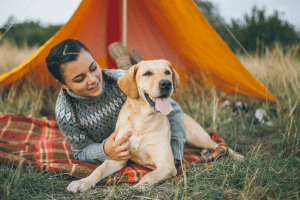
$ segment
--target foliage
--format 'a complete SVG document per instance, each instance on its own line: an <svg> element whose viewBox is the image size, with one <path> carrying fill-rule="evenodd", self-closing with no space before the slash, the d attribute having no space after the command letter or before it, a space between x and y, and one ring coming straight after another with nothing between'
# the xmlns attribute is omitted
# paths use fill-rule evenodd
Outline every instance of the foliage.
<svg viewBox="0 0 300 200"><path fill-rule="evenodd" d="M265 48L271 46L275 42L283 44L286 46L290 46L296 44L300 42L299 38L293 26L287 22L282 21L277 11L275 11L272 15L267 17L264 10L260 10L256 7L253 7L251 16L246 14L242 23L237 20L232 20L232 26L229 28L232 32L241 43L245 49L251 52L258 51L262 52ZM239 48L232 45L233 41L229 39L228 43L235 51Z"/></svg>
<svg viewBox="0 0 300 200"><path fill-rule="evenodd" d="M282 20L278 12L276 10L271 16L266 16L266 13L264 9L259 9L255 6L253 7L251 15L245 13L244 20L232 19L231 24L226 24L220 15L217 6L209 1L194 0L194 1L213 27L233 51L237 52L241 50L241 48L225 27L226 25L237 39L248 52L256 52L263 53L264 48L279 42L287 47L300 42L300 34L298 34L290 23ZM26 45L29 47L42 45L60 29L61 25L55 25L43 26L38 22L28 22L14 24L4 38L8 40L19 47ZM0 35L4 33L15 21L13 16L11 16L0 30Z"/></svg>
<svg viewBox="0 0 300 200"><path fill-rule="evenodd" d="M198 0L194 0L194 1L202 13L206 18L212 26L224 40L224 37L226 37L228 33L226 29L222 23L224 20L220 14L219 15L219 10L216 4L214 4L209 1Z"/></svg>
<svg viewBox="0 0 300 200"><path fill-rule="evenodd" d="M18 47L22 47L25 45L29 46L27 47L32 47L37 45L40 46L42 45L49 39L60 29L61 25L50 25L45 27L41 25L39 21L38 22L28 21L22 23L12 24L15 18L11 17L10 17L2 28L0 28L0 34L2 34L13 24L13 25L10 29L8 33L8 34L5 35L5 39L18 46Z"/></svg>
<svg viewBox="0 0 300 200"><path fill-rule="evenodd" d="M241 50L241 48L237 43L233 37L229 34L224 25L228 27L228 28L242 45L248 52L255 52L260 54L265 51L265 47L269 47L275 43L280 43L288 48L290 46L294 44L298 44L300 41L300 35L296 32L294 27L286 21L282 20L277 10L271 16L266 16L266 12L265 9L259 9L255 6L253 7L251 15L245 13L244 20L232 19L231 24L226 24L222 18L218 18L219 14L217 7L213 4L207 1L194 0L197 5L202 12L210 23L218 33L233 51L237 52ZM221 23L222 20L224 24Z"/></svg>

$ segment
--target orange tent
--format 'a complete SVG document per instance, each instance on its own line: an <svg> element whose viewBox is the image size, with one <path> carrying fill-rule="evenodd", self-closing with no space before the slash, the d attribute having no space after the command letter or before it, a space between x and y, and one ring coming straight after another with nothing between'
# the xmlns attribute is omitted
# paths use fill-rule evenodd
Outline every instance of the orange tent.
<svg viewBox="0 0 300 200"><path fill-rule="evenodd" d="M127 5L127 49L135 48L142 56L145 60L156 59L165 59L170 61L179 73L183 81L187 78L192 77L205 86L213 86L229 94L233 94L237 93L273 102L275 102L274 96L257 80L245 69L229 48L211 26L204 16L192 0L175 0L171 1L157 0L128 0ZM63 40L69 38L79 39L88 47L96 60L102 68L115 68L115 64L108 54L108 45L116 41L122 41L122 19L123 8L122 1L110 0L83 0L71 19L49 40L42 46L29 58L14 69L0 76L0 87L4 87L12 83L17 80L25 77L33 79L38 85L42 79L44 84L50 86L56 84L53 78L47 70L45 62L46 57L53 46Z"/></svg>

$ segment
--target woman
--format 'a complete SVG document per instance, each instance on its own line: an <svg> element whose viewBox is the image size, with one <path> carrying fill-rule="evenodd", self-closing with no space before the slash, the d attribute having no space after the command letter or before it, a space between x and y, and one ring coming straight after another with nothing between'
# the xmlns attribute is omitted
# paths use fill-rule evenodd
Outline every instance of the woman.
<svg viewBox="0 0 300 200"><path fill-rule="evenodd" d="M132 134L130 131L118 140L114 140L118 132L115 127L120 110L127 97L120 89L117 84L117 80L127 71L123 70L115 70L101 69L94 59L87 47L77 40L67 39L56 45L52 48L46 59L47 66L49 71L58 81L62 88L59 93L56 105L56 120L61 131L67 139L74 153L74 157L79 160L92 163L98 163L102 162L106 159L123 160L127 160L130 158L129 153L129 143L128 139ZM170 101L173 107L173 111L168 116L171 127L171 146L175 160L181 160L183 155L183 148L185 141L185 132L183 122L183 114L179 105L171 99Z"/></svg>

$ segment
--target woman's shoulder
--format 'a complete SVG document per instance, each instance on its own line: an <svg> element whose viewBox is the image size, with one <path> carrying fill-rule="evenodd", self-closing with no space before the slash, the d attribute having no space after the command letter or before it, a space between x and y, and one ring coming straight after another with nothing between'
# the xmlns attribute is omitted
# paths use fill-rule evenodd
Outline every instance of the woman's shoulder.
<svg viewBox="0 0 300 200"><path fill-rule="evenodd" d="M63 89L61 88L58 95L57 100L56 102L59 103L66 103L67 101L65 96L63 92Z"/></svg>
<svg viewBox="0 0 300 200"><path fill-rule="evenodd" d="M120 69L103 69L103 72L108 75L116 79L117 80L123 76L126 72L126 70Z"/></svg>
<svg viewBox="0 0 300 200"><path fill-rule="evenodd" d="M70 105L67 100L64 94L62 88L59 93L57 98L55 110L56 116L57 119L60 116L62 116L68 113L71 113L72 110Z"/></svg>

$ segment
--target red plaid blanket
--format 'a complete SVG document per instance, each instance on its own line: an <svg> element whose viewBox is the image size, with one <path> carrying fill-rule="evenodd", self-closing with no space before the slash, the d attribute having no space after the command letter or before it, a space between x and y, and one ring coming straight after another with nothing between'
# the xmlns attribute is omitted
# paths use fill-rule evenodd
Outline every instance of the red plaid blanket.
<svg viewBox="0 0 300 200"><path fill-rule="evenodd" d="M21 167L30 165L35 166L37 170L41 171L44 170L48 172L62 172L78 178L82 178L87 176L98 166L96 165L76 160L75 160L69 144L60 131L55 120L51 120L46 118L37 118L26 116L11 114L0 114L0 163L13 162ZM150 170L129 161L128 164L120 171L104 180L105 181L117 180L120 182L138 182L143 175L147 174ZM194 163L209 162L222 153L226 153L227 149L227 146L219 135L211 132L212 139L219 143L219 147L209 158L203 158L198 150L184 152L183 164L188 165Z"/></svg>

